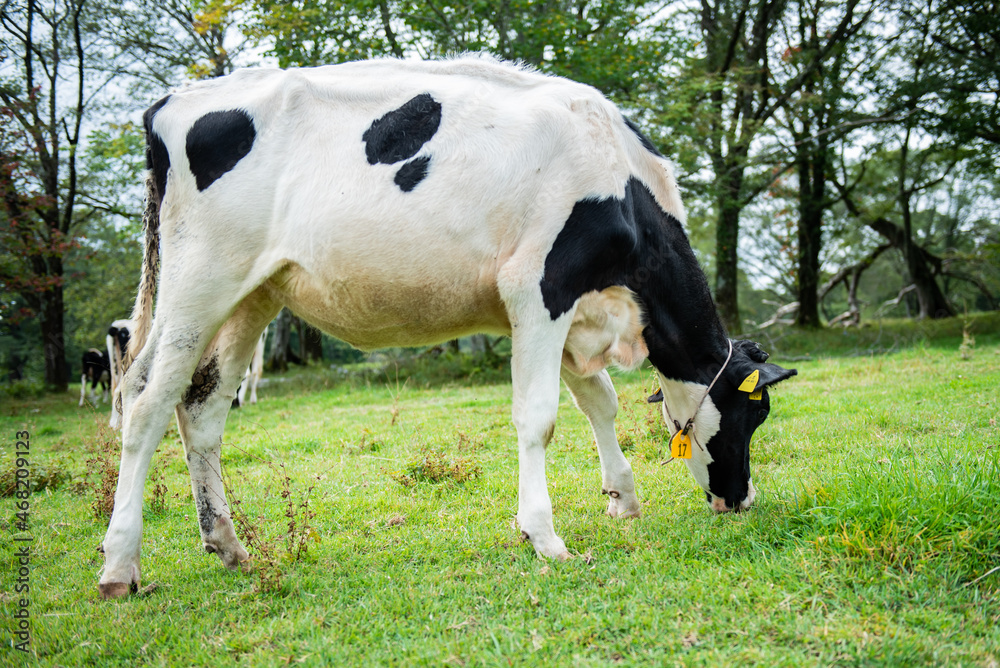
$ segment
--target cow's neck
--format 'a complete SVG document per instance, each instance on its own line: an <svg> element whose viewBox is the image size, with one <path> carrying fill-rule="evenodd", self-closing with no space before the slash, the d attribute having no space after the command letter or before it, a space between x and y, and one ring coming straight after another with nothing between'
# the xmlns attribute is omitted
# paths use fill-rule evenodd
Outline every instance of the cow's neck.
<svg viewBox="0 0 1000 668"><path fill-rule="evenodd" d="M634 179L628 184L642 251L629 277L628 285L638 296L646 311L647 325L643 333L649 352L649 360L664 377L708 385L725 360L728 350L726 331L717 314L705 275L698 264L686 235L679 221L661 209L647 188L640 182Z"/></svg>

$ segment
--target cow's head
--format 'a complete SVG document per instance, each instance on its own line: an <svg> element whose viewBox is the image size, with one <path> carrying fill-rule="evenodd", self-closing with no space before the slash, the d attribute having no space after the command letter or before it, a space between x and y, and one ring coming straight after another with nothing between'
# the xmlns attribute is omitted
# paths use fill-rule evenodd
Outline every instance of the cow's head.
<svg viewBox="0 0 1000 668"><path fill-rule="evenodd" d="M663 413L672 434L675 419L682 425L695 414L691 458L683 460L705 493L709 504L717 512L737 511L751 507L755 494L750 472L749 453L750 441L757 427L764 422L770 410L769 387L796 374L796 370L787 370L775 364L765 363L768 356L756 343L749 341L733 341L732 356L706 397L711 381L720 368L719 364L697 382L669 379L660 374L661 392L651 397L649 401L663 400Z"/></svg>

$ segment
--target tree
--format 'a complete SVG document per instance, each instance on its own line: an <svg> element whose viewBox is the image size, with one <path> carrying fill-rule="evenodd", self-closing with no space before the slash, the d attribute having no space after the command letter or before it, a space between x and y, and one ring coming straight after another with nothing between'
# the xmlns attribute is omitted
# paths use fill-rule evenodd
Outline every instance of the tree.
<svg viewBox="0 0 1000 668"><path fill-rule="evenodd" d="M638 89L659 72L667 45L655 37L657 15L663 4L646 0L544 0L510 0L498 3L450 2L446 0L427 0L399 13L416 38L417 47L426 56L471 51L488 51L504 59L521 61L551 73L571 78L594 86L613 99L620 101L632 100Z"/></svg>
<svg viewBox="0 0 1000 668"><path fill-rule="evenodd" d="M249 54L252 43L237 32L245 14L246 0L149 0L138 3L129 3L123 10L109 19L115 45L130 56L131 65L129 71L134 83L144 83L162 91L176 85L180 74L192 79L214 78L230 73L239 60Z"/></svg>
<svg viewBox="0 0 1000 668"><path fill-rule="evenodd" d="M966 139L977 139L990 144L995 152L1000 146L1000 69L997 65L1000 60L1000 2L985 0L943 0L938 3L916 3L903 9L908 20L918 25L924 24L941 66L941 76L935 82L943 102L942 109L935 115L940 125L940 130L958 134Z"/></svg>
<svg viewBox="0 0 1000 668"><path fill-rule="evenodd" d="M78 241L80 247L67 258L67 350L75 354L94 346L102 347L110 321L128 317L135 297L136 281L142 259L140 202L144 154L144 141L140 127L127 120L123 123L108 123L88 135L87 144L82 153L81 187L82 199L89 207L88 214L82 221Z"/></svg>
<svg viewBox="0 0 1000 668"><path fill-rule="evenodd" d="M855 61L872 58L872 51L852 48L857 43L847 39L833 48L828 59L812 67L822 46L822 36L828 24L836 20L835 10L820 0L802 0L791 4L792 11L787 12L785 32L788 47L776 67L786 69L785 80L793 80L799 73L806 72L801 86L782 108L786 131L791 135L791 161L797 187L796 195L798 214L796 245L795 297L798 304L795 321L801 327L816 328L821 326L819 304L822 297L820 286L821 253L823 245L823 217L835 200L828 194L828 177L833 171L834 147L852 131L874 121L860 118L852 111L860 102L858 95L849 90L848 74L863 68L861 63L848 61L852 54ZM861 32L855 32L849 36L857 37ZM869 13L860 20L867 20Z"/></svg>
<svg viewBox="0 0 1000 668"><path fill-rule="evenodd" d="M65 262L67 254L76 247L81 217L77 208L79 192L78 151L82 136L82 125L89 103L87 81L92 73L90 51L100 41L88 25L87 0L54 0L50 3L28 0L26 7L7 2L0 7L3 47L16 57L17 76L0 81L3 129L0 138L0 187L2 191L4 227L1 231L6 252L0 267L0 281L19 294L25 305L24 315L38 316L45 362L44 383L58 390L66 390L69 376L65 352Z"/></svg>
<svg viewBox="0 0 1000 668"><path fill-rule="evenodd" d="M778 29L788 8L788 0L702 0L690 23L695 26L692 42L698 45L694 56L688 57L680 73L660 86L659 105L663 110L659 115L662 124L675 129L698 150L710 175L708 182L696 186L712 203L715 226L715 299L722 319L732 332L740 329L738 290L738 258L740 219L743 209L771 184L782 169L775 170L774 156L754 153L776 113L784 108L841 46L862 28L873 10L870 6L859 13L860 0L849 0L842 5L840 15L817 40L815 45L800 62L801 66L787 79L778 79L775 62L792 44L776 50L775 45L784 43Z"/></svg>

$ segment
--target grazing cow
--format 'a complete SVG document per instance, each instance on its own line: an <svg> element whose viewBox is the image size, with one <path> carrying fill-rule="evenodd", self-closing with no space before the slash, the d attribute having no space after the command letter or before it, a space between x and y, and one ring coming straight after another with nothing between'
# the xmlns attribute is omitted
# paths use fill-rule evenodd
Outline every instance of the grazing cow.
<svg viewBox="0 0 1000 668"><path fill-rule="evenodd" d="M262 378L267 331L266 327L264 332L258 340L253 356L237 392L237 396L231 407L238 408L245 405L246 393L249 387L250 395L249 404L253 405L257 403L257 388Z"/></svg>
<svg viewBox="0 0 1000 668"><path fill-rule="evenodd" d="M93 404L97 401L96 390L99 383L102 390L101 402L106 401L108 397L108 386L110 378L110 367L108 355L97 349L92 348L82 354L81 392L79 406L84 406L85 398ZM90 393L87 392L88 382L90 386Z"/></svg>
<svg viewBox="0 0 1000 668"><path fill-rule="evenodd" d="M120 385L124 371L124 361L134 323L132 319L121 319L113 322L109 328L106 338L107 353L111 362L111 394L113 398L112 403L111 415L109 423L114 430L121 427L120 398Z"/></svg>
<svg viewBox="0 0 1000 668"><path fill-rule="evenodd" d="M103 545L106 563L98 586L102 597L120 597L139 586L143 485L151 458L175 410L188 464L204 548L234 570L249 556L234 532L220 474L220 444L226 415L262 330L284 305L318 327L362 349L430 344L477 332L511 335L513 403L519 458L518 525L540 556L569 557L554 527L545 473L545 451L556 421L561 376L595 433L609 515L626 518L641 513L630 466L618 446L614 426L618 401L606 365L634 368L647 356L658 372L667 417L694 447L687 464L715 511L746 509L755 497L749 469L749 441L770 410L767 387L795 373L767 363L755 344L729 341L682 226L685 216L671 166L604 96L587 86L485 58L467 57L437 62L383 60L297 70L248 70L187 86L154 104L145 114L148 165L145 252L128 367L122 386L124 422L121 470L112 518Z"/></svg>

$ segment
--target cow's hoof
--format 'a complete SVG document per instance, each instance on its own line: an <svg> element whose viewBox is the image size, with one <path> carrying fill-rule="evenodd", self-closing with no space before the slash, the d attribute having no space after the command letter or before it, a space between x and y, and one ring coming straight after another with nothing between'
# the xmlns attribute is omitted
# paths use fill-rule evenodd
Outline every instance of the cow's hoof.
<svg viewBox="0 0 1000 668"><path fill-rule="evenodd" d="M207 542L202 545L206 552L216 554L220 559L225 568L235 571L239 570L243 570L243 564L249 561L250 557L249 553L238 542L225 546Z"/></svg>
<svg viewBox="0 0 1000 668"><path fill-rule="evenodd" d="M547 526L540 522L536 522L537 530L532 530L523 523L519 518L515 518L515 526L519 527L521 539L530 542L535 550L537 555L543 558L558 558L567 550L563 540L552 531L550 519Z"/></svg>
<svg viewBox="0 0 1000 668"><path fill-rule="evenodd" d="M227 569L235 571L243 569L241 565L249 559L249 554L240 542L235 532L234 526L229 518L222 516L217 516L212 533L203 536L203 547L206 552L216 554Z"/></svg>
<svg viewBox="0 0 1000 668"><path fill-rule="evenodd" d="M641 514L641 506L637 497L634 492L621 494L613 491L609 493L610 498L606 512L611 518L638 518Z"/></svg>
<svg viewBox="0 0 1000 668"><path fill-rule="evenodd" d="M99 583L99 593L102 600L111 600L125 597L132 593L138 592L138 582L127 583L111 582L109 583Z"/></svg>
<svg viewBox="0 0 1000 668"><path fill-rule="evenodd" d="M241 560L239 564L239 569L243 574L249 574L253 572L254 568L253 557L248 555L245 559Z"/></svg>
<svg viewBox="0 0 1000 668"><path fill-rule="evenodd" d="M606 514L613 518L623 519L632 518L639 518L641 515L641 510L638 504L633 508L624 507L624 505L613 499L608 505L606 512Z"/></svg>

